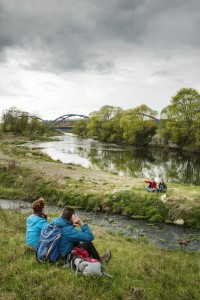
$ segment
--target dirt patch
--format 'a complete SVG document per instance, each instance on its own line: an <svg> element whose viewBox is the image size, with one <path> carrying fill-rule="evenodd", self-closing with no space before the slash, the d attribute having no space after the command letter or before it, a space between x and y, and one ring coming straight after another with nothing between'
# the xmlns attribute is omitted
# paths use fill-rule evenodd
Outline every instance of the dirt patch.
<svg viewBox="0 0 200 300"><path fill-rule="evenodd" d="M138 179L136 179L109 174L109 173L96 170L86 169L80 166L58 163L60 162L48 162L40 160L27 159L20 162L23 166L30 169L38 176L42 177L47 181L56 182L59 186L63 187L67 185L69 187L79 189L86 193L91 192L115 192L120 190L129 189L133 186L134 183L138 183Z"/></svg>

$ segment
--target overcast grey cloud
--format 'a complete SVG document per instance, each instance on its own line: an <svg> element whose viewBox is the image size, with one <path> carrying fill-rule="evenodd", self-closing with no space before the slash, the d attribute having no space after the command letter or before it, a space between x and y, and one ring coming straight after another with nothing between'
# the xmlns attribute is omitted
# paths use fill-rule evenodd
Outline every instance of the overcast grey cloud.
<svg viewBox="0 0 200 300"><path fill-rule="evenodd" d="M88 114L106 104L110 105L119 106L125 109L135 107L144 103L153 109L159 111L170 103L170 99L181 87L191 87L200 91L199 73L200 57L200 40L198 36L200 24L200 0L139 0L75 0L0 0L0 113L5 109L14 106L26 111L39 113L42 118L53 118L64 113L79 113Z"/></svg>

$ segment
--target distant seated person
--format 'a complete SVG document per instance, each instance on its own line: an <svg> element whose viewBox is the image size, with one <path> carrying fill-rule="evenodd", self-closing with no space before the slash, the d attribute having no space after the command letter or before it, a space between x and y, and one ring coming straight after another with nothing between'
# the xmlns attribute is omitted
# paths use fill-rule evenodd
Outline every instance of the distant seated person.
<svg viewBox="0 0 200 300"><path fill-rule="evenodd" d="M26 245L34 250L37 249L39 238L41 231L48 223L47 219L47 215L45 214L44 207L45 206L43 198L38 198L40 199L36 200L32 203L33 213L27 218L26 227Z"/></svg>
<svg viewBox="0 0 200 300"><path fill-rule="evenodd" d="M157 187L156 183L154 179L155 178L151 178L151 180L145 180L143 181L149 184L149 185L144 188L149 192L153 192L157 191L156 187Z"/></svg>
<svg viewBox="0 0 200 300"><path fill-rule="evenodd" d="M167 186L162 177L161 180L158 185L158 192L165 192L167 190Z"/></svg>

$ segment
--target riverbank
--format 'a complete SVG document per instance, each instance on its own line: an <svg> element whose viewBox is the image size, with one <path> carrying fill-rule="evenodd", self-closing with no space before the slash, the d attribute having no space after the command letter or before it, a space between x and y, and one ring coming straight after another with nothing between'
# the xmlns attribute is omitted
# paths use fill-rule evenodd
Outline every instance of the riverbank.
<svg viewBox="0 0 200 300"><path fill-rule="evenodd" d="M90 169L86 169L80 166L71 164L64 164L59 161L54 161L44 154L38 149L31 150L21 146L26 141L23 137L5 136L1 139L0 146L0 197L6 199L21 199L31 201L42 195L48 203L62 206L67 205L78 206L84 208L124 214L131 218L146 218L153 221L176 222L200 228L200 187L194 186L175 184L168 184L168 190L166 195L147 193L144 189L144 183L142 179L120 176L110 173Z"/></svg>
<svg viewBox="0 0 200 300"><path fill-rule="evenodd" d="M83 276L77 276L68 269L62 268L62 264L57 263L53 265L37 263L34 252L26 248L24 244L25 224L27 215L16 212L0 210L0 234L1 246L0 279L1 283L0 294L1 299L75 299L112 300L119 299L123 300L138 299L146 299L150 300L161 299L165 300L172 299L183 299L187 300L191 299L195 300L199 299L200 290L199 281L199 252L171 251L164 249L158 249L142 238L134 240L130 238L124 238L121 236L108 233L100 227L92 227L95 237L94 243L101 254L107 249L111 249L113 255L111 260L108 264L104 266L104 271L114 277L112 278L105 276L98 278L87 278Z"/></svg>

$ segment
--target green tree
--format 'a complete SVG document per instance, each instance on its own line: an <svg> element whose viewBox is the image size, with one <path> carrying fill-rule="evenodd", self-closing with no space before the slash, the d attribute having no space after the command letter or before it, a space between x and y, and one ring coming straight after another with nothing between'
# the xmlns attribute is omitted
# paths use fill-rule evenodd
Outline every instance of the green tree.
<svg viewBox="0 0 200 300"><path fill-rule="evenodd" d="M26 129L26 131L30 132L30 134L41 135L39 134L43 135L45 132L45 128L44 123L39 121L37 117L38 116L31 116L33 117L29 118L28 123Z"/></svg>
<svg viewBox="0 0 200 300"><path fill-rule="evenodd" d="M21 133L27 128L28 120L28 114L27 112L23 112L18 109L15 107L11 107L11 108L3 112L2 121L2 129L4 132L8 132Z"/></svg>
<svg viewBox="0 0 200 300"><path fill-rule="evenodd" d="M87 136L91 137L95 137L100 140L103 141L114 141L119 138L119 132L121 131L118 120L121 115L123 112L122 108L111 106L106 105L106 106L101 107L99 111L96 111L90 114L90 117L87 123Z"/></svg>
<svg viewBox="0 0 200 300"><path fill-rule="evenodd" d="M160 135L167 141L170 140L180 146L186 146L192 144L197 144L199 140L199 136L197 132L199 132L199 115L198 111L200 107L200 94L195 89L189 88L182 88L177 92L175 96L172 97L170 105L163 109L161 113L161 118L165 120L165 125L159 128Z"/></svg>
<svg viewBox="0 0 200 300"><path fill-rule="evenodd" d="M123 137L125 142L130 144L139 145L146 145L150 142L152 137L155 133L157 128L157 123L149 117L155 118L157 114L157 112L152 110L148 107L146 105L142 105L138 107L137 108L126 111L120 121L120 125L123 130Z"/></svg>
<svg viewBox="0 0 200 300"><path fill-rule="evenodd" d="M74 133L81 137L86 137L87 135L87 123L88 119L79 119L74 125L73 129L73 133Z"/></svg>
<svg viewBox="0 0 200 300"><path fill-rule="evenodd" d="M47 129L46 127L45 129L44 123L40 122L36 116L34 117L35 116L30 117L28 113L20 110L15 107L11 107L11 108L3 112L2 119L2 131L5 132L12 132L18 134L22 134L31 136L36 135L34 136L43 135Z"/></svg>

